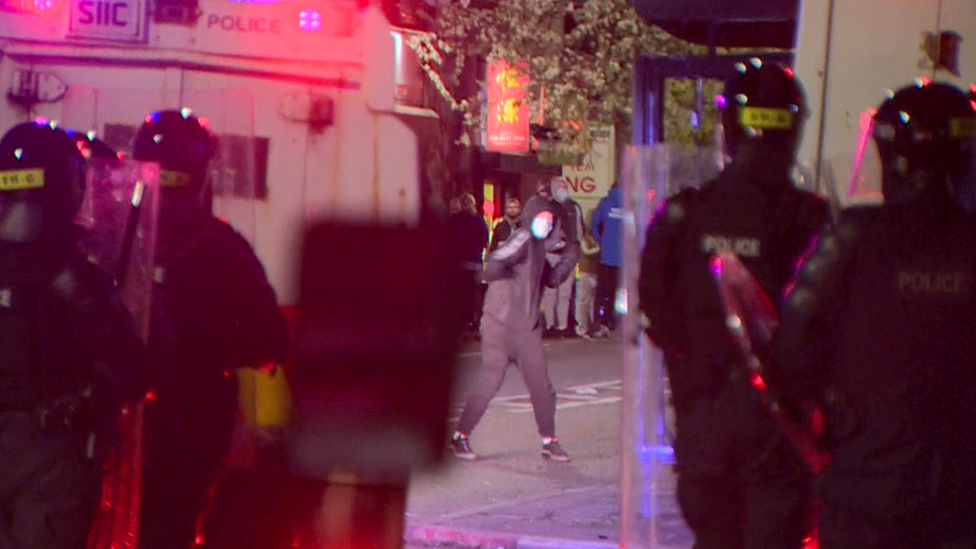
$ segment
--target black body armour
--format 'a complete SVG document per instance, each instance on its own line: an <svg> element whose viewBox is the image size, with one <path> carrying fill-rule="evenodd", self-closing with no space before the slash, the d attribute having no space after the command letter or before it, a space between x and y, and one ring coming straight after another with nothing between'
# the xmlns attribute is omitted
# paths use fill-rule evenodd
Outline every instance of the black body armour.
<svg viewBox="0 0 976 549"><path fill-rule="evenodd" d="M32 412L45 402L78 390L85 379L91 379L91 374L84 376L76 354L67 351L75 347L70 340L71 331L66 324L66 319L51 291L52 280L58 264L56 254L39 246L30 247L14 244L0 244L0 411Z"/></svg>
<svg viewBox="0 0 976 549"><path fill-rule="evenodd" d="M750 270L775 306L780 302L782 292L793 276L797 261L819 229L828 221L824 201L811 194L797 190L787 180L777 189L761 188L752 183L722 176L699 189L686 190L670 200L663 215L668 216L667 208L680 208L683 215L674 231L675 239L668 247L673 253L666 284L671 285L666 294L673 296L664 332L678 338L671 347L679 352L681 360L668 359L668 370L676 404L680 406L701 395L714 395L724 384L732 369L729 365L741 361L741 355L728 330L721 298L709 268L709 260L722 251L734 252Z"/></svg>
<svg viewBox="0 0 976 549"><path fill-rule="evenodd" d="M836 472L856 476L871 468L874 472L912 470L919 485L931 481L932 458L930 443L954 440L951 452L942 458L971 463L976 457L976 446L971 435L976 426L972 392L976 384L976 359L971 348L976 338L976 226L972 219L958 212L927 211L921 208L891 206L846 212L841 229L850 224L854 238L842 248L857 247L843 266L844 283L825 302L832 328L826 336L829 347L818 350L823 364L831 365L823 375L823 383L842 398L848 420L839 425L828 421L826 436L834 454L832 466ZM970 487L976 483L969 472Z"/></svg>

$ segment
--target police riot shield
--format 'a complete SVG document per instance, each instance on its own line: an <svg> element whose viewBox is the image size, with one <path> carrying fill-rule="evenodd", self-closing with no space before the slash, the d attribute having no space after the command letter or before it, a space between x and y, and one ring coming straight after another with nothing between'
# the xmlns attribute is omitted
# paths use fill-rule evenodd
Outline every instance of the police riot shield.
<svg viewBox="0 0 976 549"><path fill-rule="evenodd" d="M829 455L817 446L818 435L811 425L800 420L798 415L789 413L785 402L781 399L776 387L768 383L764 366L773 360L773 337L778 325L778 315L768 297L748 269L732 252L721 252L711 260L710 268L723 302L727 327L742 352L743 363L734 367L743 367L746 378L767 409L776 417L783 432L804 459L812 472L820 473L829 460Z"/></svg>
<svg viewBox="0 0 976 549"><path fill-rule="evenodd" d="M882 187L882 174L880 158L873 135L874 126L873 119L873 111L864 111L859 118L859 136L856 149L852 155L839 155L825 159L823 163L822 172L826 193L835 216L844 209L853 206L879 204L883 202Z"/></svg>
<svg viewBox="0 0 976 549"><path fill-rule="evenodd" d="M627 147L623 163L624 227L624 255L621 289L616 306L623 315L623 386L621 498L621 546L645 548L657 547L663 542L691 544L691 540L672 537L690 535L686 532L663 532L661 524L682 524L674 495L674 474L666 465L673 462L672 441L674 430L673 410L669 404L669 393L662 352L645 336L639 307L638 284L641 254L647 228L655 211L668 197L685 188L695 187L717 176L723 165L724 157L719 146L696 147L661 144L648 147Z"/></svg>
<svg viewBox="0 0 976 549"><path fill-rule="evenodd" d="M148 339L152 295L159 184L159 172L157 164L129 161L122 163L93 159L90 163L85 199L76 221L86 230L80 242L82 251L94 262L115 278L125 303L135 318L144 340ZM141 468L142 428L143 405L137 404L124 409L119 419L119 440L115 454L106 461L103 479L102 500L89 541L89 548L133 548L136 542Z"/></svg>

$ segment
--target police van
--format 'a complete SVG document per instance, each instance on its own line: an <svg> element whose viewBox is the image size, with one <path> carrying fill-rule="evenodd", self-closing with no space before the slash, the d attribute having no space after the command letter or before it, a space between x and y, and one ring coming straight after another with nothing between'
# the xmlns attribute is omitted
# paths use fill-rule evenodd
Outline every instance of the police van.
<svg viewBox="0 0 976 549"><path fill-rule="evenodd" d="M423 77L413 51L407 47L407 30L392 27L377 8L348 0L0 0L0 134L20 122L43 118L70 129L94 133L125 156L136 130L148 114L156 110L188 108L208 124L222 146L211 167L215 193L214 210L252 243L267 272L283 309L297 302L297 269L301 230L315 218L339 218L410 223L417 220L421 209L419 136L437 132L436 113L419 105ZM284 421L279 384L276 390L256 390L260 398L270 395L273 405L245 406L252 422L276 424ZM268 380L245 376L243 395Z"/></svg>
<svg viewBox="0 0 976 549"><path fill-rule="evenodd" d="M252 242L283 305L294 305L297 289L294 273L300 230L311 217L330 217L410 221L418 218L421 203L417 129L437 116L428 109L401 104L404 51L401 30L392 28L377 8L346 0L0 0L0 120L0 134L19 123L40 117L81 132L91 131L125 155L142 120L154 110L187 108L205 120L221 142L220 155L214 162L215 211Z"/></svg>
<svg viewBox="0 0 976 549"><path fill-rule="evenodd" d="M215 211L252 243L285 310L297 304L300 236L310 222L328 218L412 225L420 219L420 133L436 133L437 115L418 100L422 74L403 30L393 28L378 8L349 0L0 0L0 135L16 124L41 118L75 131L92 132L124 156L129 154L135 132L149 113L163 109L190 109L218 137L220 151L211 166ZM250 371L242 373L242 404L248 427L279 425L287 421L287 387L279 377ZM108 495L120 510L104 522L109 530L96 535L95 546L131 546L132 517L121 505L131 503L122 493ZM120 491L138 486L138 462L126 461L116 475ZM237 437L245 447L253 437Z"/></svg>

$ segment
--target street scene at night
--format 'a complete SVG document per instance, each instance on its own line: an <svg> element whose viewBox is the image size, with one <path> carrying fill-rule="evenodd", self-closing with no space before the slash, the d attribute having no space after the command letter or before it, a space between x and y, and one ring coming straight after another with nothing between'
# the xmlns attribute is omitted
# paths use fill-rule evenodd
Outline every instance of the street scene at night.
<svg viewBox="0 0 976 549"><path fill-rule="evenodd" d="M0 549L976 549L976 54L976 3L972 0L0 0Z"/></svg>

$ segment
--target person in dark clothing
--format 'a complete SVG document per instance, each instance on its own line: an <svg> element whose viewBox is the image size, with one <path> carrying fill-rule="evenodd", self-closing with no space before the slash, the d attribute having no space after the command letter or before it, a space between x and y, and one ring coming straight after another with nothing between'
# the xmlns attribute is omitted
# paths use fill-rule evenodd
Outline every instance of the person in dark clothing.
<svg viewBox="0 0 976 549"><path fill-rule="evenodd" d="M623 253L623 235L622 230L623 208L623 196L618 184L614 182L607 196L600 200L593 214L591 232L601 249L600 263L594 300L594 322L593 333L598 337L607 337L615 327L615 302Z"/></svg>
<svg viewBox="0 0 976 549"><path fill-rule="evenodd" d="M474 196L466 192L459 199L460 210L449 216L447 224L450 256L456 267L456 286L460 302L458 308L459 320L463 329L477 332L479 326L479 311L480 283L478 279L482 268L484 250L488 245L489 234L486 222L478 213Z"/></svg>
<svg viewBox="0 0 976 549"><path fill-rule="evenodd" d="M210 187L206 182L207 167L216 149L216 138L186 111L160 111L149 116L136 135L132 154L136 160L159 162L162 183L156 269L158 307L155 332L162 334L150 344L163 363L153 378L153 399L146 408L144 469L139 544L143 549L185 549L194 543L200 514L229 450L238 410L238 383L235 370L248 367L256 368L282 362L288 354L291 339L264 270L247 241L228 225L212 216Z"/></svg>
<svg viewBox="0 0 976 549"><path fill-rule="evenodd" d="M521 225L521 204L517 198L510 198L506 203L505 215L495 223L492 231L489 252L494 251L516 231Z"/></svg>
<svg viewBox="0 0 976 549"><path fill-rule="evenodd" d="M570 276L556 288L545 288L543 294L543 304L546 327L544 334L550 337L558 337L569 338L575 336L575 331L570 329L569 321L572 295L576 277ZM577 235L577 244L581 243L582 236L585 231L585 224L581 206L574 200L570 196L568 184L560 177L553 177L550 181L550 190L552 198L558 203L564 216L562 220L563 226L572 227L572 231L567 233ZM547 260L554 264L560 262L560 257L565 247L560 248L547 254Z"/></svg>
<svg viewBox="0 0 976 549"><path fill-rule="evenodd" d="M481 381L468 399L451 440L451 449L458 458L472 460L476 457L469 444L469 436L483 416L491 400L500 388L509 365L517 364L528 387L542 444L542 458L558 461L569 461L569 456L560 446L555 435L555 392L549 379L542 339L542 323L540 311L542 287L555 287L570 276L579 256L577 240L571 229L563 237L565 229L559 221L559 204L543 196L534 196L525 205L523 216L525 226L519 229L497 250L488 257L483 276L488 285L484 308L482 332L482 364ZM560 245L566 248L558 263L550 264L546 259L546 252Z"/></svg>
<svg viewBox="0 0 976 549"><path fill-rule="evenodd" d="M697 189L687 189L667 200L648 229L639 282L640 308L649 321L648 336L664 352L676 417L675 455L679 472L677 494L680 508L695 537L694 548L801 548L812 524L812 474L744 376L743 357L728 331L718 289L710 274L709 262L714 253L732 249L748 267L771 299L778 299L792 278L794 264L829 218L826 201L794 187L790 175L807 107L802 87L785 68L755 60L739 66L725 88L724 128L731 162L716 179Z"/></svg>
<svg viewBox="0 0 976 549"><path fill-rule="evenodd" d="M74 141L54 125L27 123L15 126L0 141L0 547L15 549L85 549L101 493L101 463L113 439L115 423L123 403L137 402L147 392L149 362L135 322L124 305L112 278L78 251L79 228L72 223L84 196L86 164Z"/></svg>
<svg viewBox="0 0 976 549"><path fill-rule="evenodd" d="M780 378L794 399L820 403L825 423L824 445L833 456L817 483L824 507L819 535L821 548L972 547L976 541L976 415L972 409L976 390L976 359L972 350L976 335L976 224L952 196L958 183L976 167L976 111L962 91L950 85L924 82L898 90L875 111L871 132L881 161L882 204L844 209L834 229L825 233L800 268L796 284L784 302L776 345Z"/></svg>

